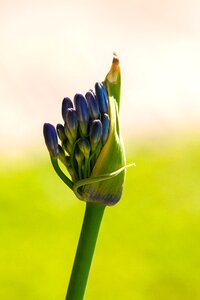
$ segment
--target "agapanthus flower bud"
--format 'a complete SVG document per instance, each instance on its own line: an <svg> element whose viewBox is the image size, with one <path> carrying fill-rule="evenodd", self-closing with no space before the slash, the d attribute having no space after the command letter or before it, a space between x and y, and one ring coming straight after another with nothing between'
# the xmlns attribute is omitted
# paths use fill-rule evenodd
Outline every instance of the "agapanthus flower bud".
<svg viewBox="0 0 200 300"><path fill-rule="evenodd" d="M66 97L63 99L62 106L62 110L61 108L62 116L65 123L67 117L66 115L67 111L69 108L73 108L73 103L70 98Z"/></svg>
<svg viewBox="0 0 200 300"><path fill-rule="evenodd" d="M72 165L70 156L66 156L66 166L69 173L74 183L75 182L78 180L78 176L76 171L73 167Z"/></svg>
<svg viewBox="0 0 200 300"><path fill-rule="evenodd" d="M80 149L78 148L75 149L75 155L74 153L75 157L75 158L77 162L79 167L81 168L83 160L84 160L84 156Z"/></svg>
<svg viewBox="0 0 200 300"><path fill-rule="evenodd" d="M67 136L69 139L70 140L72 136L73 141L69 141L73 143L74 139L75 141L77 136L78 123L77 114L75 110L76 109L70 108L69 108L66 113L66 123L65 123L68 129L69 129L70 135L71 136Z"/></svg>
<svg viewBox="0 0 200 300"><path fill-rule="evenodd" d="M60 161L66 166L67 165L65 153L63 149L59 144L58 147L58 156L57 156Z"/></svg>
<svg viewBox="0 0 200 300"><path fill-rule="evenodd" d="M89 142L87 138L83 137L81 137L77 142L77 144L79 148L83 154L87 161L87 159L88 159L90 155L91 147Z"/></svg>
<svg viewBox="0 0 200 300"><path fill-rule="evenodd" d="M88 104L86 99L83 95L79 94L76 94L74 98L75 108L76 108L77 116L79 123L80 127L80 131L81 135L82 135L86 136L87 134L88 125L89 119L89 111Z"/></svg>
<svg viewBox="0 0 200 300"><path fill-rule="evenodd" d="M73 144L70 143L69 139L66 139L62 144L63 147L66 152L70 155L72 154L73 150Z"/></svg>
<svg viewBox="0 0 200 300"><path fill-rule="evenodd" d="M74 103L68 98L64 98L62 105L62 113L64 121L64 127L60 124L57 125L57 132L63 146L58 145L58 142L55 128L50 124L44 124L44 135L46 144L51 156L51 160L54 168L60 177L73 191L79 199L89 202L96 202L105 205L112 205L119 201L122 193L125 174L125 156L122 138L120 132L119 117L120 95L121 77L118 57L114 56L111 68L103 83L95 83L95 93L90 90L86 93L85 97L79 93L74 96ZM57 159L63 162L71 177L72 181L60 170Z"/></svg>
<svg viewBox="0 0 200 300"><path fill-rule="evenodd" d="M97 101L96 97L92 91L91 90L87 92L85 96L87 100L89 108L90 117L93 119L98 119L100 114L99 107L99 105Z"/></svg>
<svg viewBox="0 0 200 300"><path fill-rule="evenodd" d="M53 125L49 124L50 123L45 123L43 127L43 132L45 140L46 145L49 151L50 155L55 157L57 156L59 152L58 147L58 141L56 131Z"/></svg>
<svg viewBox="0 0 200 300"><path fill-rule="evenodd" d="M102 136L102 124L100 120L95 120L91 123L89 135L90 141L92 152L95 150Z"/></svg>
<svg viewBox="0 0 200 300"><path fill-rule="evenodd" d="M110 119L108 115L109 114L104 113L101 120L102 124L102 140L104 145L107 139L109 134L110 124Z"/></svg>
<svg viewBox="0 0 200 300"><path fill-rule="evenodd" d="M64 142L66 139L67 138L65 134L65 130L63 125L61 124L57 124L56 128L57 132L57 134L61 142Z"/></svg>
<svg viewBox="0 0 200 300"><path fill-rule="evenodd" d="M102 83L96 83L95 85L95 89L98 102L100 108L100 112L103 113L108 113L108 97L106 89L104 84Z"/></svg>

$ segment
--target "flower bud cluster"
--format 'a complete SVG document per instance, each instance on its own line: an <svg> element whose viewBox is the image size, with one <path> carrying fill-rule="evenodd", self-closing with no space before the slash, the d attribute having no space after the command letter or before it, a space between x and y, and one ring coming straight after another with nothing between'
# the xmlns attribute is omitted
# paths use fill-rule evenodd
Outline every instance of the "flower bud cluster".
<svg viewBox="0 0 200 300"><path fill-rule="evenodd" d="M110 126L110 119L108 109L108 95L104 83L95 83L95 92L89 90L84 96L81 94L76 94L73 101L67 97L63 99L62 106L62 116L65 124L57 124L56 130L53 125L46 123L44 125L44 135L46 144L51 156L58 158L66 167L72 178L73 182L75 182L82 179L89 178L96 161L102 149L108 138ZM57 142L59 137L61 145Z"/></svg>

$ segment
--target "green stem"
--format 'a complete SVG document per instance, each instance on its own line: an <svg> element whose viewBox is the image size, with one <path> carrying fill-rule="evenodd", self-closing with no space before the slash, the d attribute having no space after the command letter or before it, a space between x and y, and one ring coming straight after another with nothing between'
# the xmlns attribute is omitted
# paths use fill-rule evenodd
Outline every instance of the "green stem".
<svg viewBox="0 0 200 300"><path fill-rule="evenodd" d="M70 189L73 189L73 182L64 174L60 168L58 163L57 158L50 156L52 164L54 168L54 169L58 175L63 181Z"/></svg>
<svg viewBox="0 0 200 300"><path fill-rule="evenodd" d="M86 202L86 209L81 232L78 245L73 267L69 284L67 294L65 300L81 300L83 299L88 277L93 256L97 239L100 226L104 211L105 206L93 203Z"/></svg>

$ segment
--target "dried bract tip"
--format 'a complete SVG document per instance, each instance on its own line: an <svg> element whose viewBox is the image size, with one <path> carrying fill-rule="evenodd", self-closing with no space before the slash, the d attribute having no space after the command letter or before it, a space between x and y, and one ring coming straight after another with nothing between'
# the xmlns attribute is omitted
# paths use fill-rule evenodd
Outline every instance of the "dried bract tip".
<svg viewBox="0 0 200 300"><path fill-rule="evenodd" d="M113 52L113 59L112 63L115 64L119 64L119 59L116 53L117 52Z"/></svg>

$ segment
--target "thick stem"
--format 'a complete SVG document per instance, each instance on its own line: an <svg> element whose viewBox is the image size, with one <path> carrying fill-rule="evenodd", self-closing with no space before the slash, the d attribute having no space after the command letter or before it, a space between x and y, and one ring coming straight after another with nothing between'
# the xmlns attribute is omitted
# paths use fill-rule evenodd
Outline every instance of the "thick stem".
<svg viewBox="0 0 200 300"><path fill-rule="evenodd" d="M81 300L83 299L88 277L93 256L100 226L104 211L105 206L93 203L86 203L86 209L81 232L78 245L73 267L69 284L67 294L65 300Z"/></svg>

